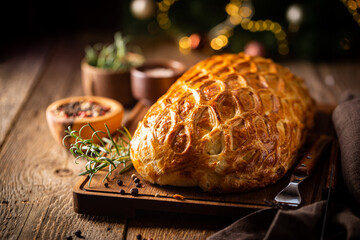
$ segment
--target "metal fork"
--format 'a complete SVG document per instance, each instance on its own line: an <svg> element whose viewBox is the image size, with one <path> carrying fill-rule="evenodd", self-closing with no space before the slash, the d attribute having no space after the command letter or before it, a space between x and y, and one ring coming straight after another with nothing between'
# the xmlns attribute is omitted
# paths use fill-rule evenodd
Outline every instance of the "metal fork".
<svg viewBox="0 0 360 240"><path fill-rule="evenodd" d="M285 205L291 208L296 208L300 206L302 199L298 187L299 184L309 177L314 168L316 164L319 160L322 153L326 146L331 142L332 138L325 135L321 135L315 142L305 156L301 160L295 168L293 172L291 177L290 182L287 187L286 187L275 196L274 201L278 206Z"/></svg>
<svg viewBox="0 0 360 240"><path fill-rule="evenodd" d="M301 195L298 188L299 184L309 176L305 175L301 175L296 173L293 173L291 177L290 182L287 187L286 187L275 196L274 200L279 203L286 203L289 207L293 207L296 208L300 206L302 199L301 200Z"/></svg>

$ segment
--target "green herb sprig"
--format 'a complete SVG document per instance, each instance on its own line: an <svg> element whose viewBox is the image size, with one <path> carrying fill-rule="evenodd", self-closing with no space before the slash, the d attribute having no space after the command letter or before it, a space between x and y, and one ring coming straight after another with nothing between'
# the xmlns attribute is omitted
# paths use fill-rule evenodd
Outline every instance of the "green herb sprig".
<svg viewBox="0 0 360 240"><path fill-rule="evenodd" d="M140 53L139 48L133 50L131 53L127 45L130 39L128 36L123 37L119 31L114 34L114 42L110 44L97 43L92 46L89 45L85 47L85 57L86 61L89 65L94 66L99 68L116 70L129 71L133 67L141 65L144 61L144 57ZM138 52L138 55L133 53Z"/></svg>
<svg viewBox="0 0 360 240"><path fill-rule="evenodd" d="M89 177L89 181L88 185L90 186L92 178L98 171L107 167L109 168L108 172L102 181L104 182L120 164L124 167L120 170L120 174L130 170L133 166L130 157L130 147L131 135L124 125L122 130L118 130L121 134L115 141L111 134L107 125L105 124L107 132L108 138L100 138L99 133L106 133L102 131L97 131L88 123L79 130L72 130L70 126L68 128L65 132L67 134L63 139L63 145L66 146L65 141L68 138L74 138L75 142L71 144L69 150L75 158L75 163L78 163L77 159L81 158L86 159L85 170L79 174L79 176L88 175ZM91 139L83 139L81 136L81 132L86 127L90 127L93 132ZM93 143L95 137L99 140L100 144Z"/></svg>

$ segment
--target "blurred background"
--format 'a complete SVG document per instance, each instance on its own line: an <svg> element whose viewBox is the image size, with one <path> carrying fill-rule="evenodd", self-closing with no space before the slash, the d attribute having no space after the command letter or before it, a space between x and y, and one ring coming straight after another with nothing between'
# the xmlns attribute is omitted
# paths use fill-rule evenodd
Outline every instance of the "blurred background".
<svg viewBox="0 0 360 240"><path fill-rule="evenodd" d="M360 0L310 0L296 1L282 0L272 1L250 0L110 0L106 1L94 0L83 0L41 1L30 0L26 1L10 1L3 3L1 18L1 47L5 48L9 44L16 42L34 41L63 34L77 33L87 31L94 31L98 33L113 33L119 30L125 35L131 35L133 39L152 38L168 38L179 46L179 51L183 54L187 54L193 51L199 51L208 53L235 52L245 51L251 54L263 55L277 60L290 59L316 61L329 61L349 59L359 59L360 53Z"/></svg>

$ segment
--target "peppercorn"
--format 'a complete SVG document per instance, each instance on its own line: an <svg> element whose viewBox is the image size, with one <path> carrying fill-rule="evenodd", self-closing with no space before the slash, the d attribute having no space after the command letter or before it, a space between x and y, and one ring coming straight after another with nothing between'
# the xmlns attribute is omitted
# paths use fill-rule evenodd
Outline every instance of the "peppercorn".
<svg viewBox="0 0 360 240"><path fill-rule="evenodd" d="M66 239L68 240L72 240L73 239L72 236L67 236Z"/></svg>
<svg viewBox="0 0 360 240"><path fill-rule="evenodd" d="M123 181L119 179L118 178L117 183L120 187L121 186L123 185Z"/></svg>
<svg viewBox="0 0 360 240"><path fill-rule="evenodd" d="M140 179L139 178L135 178L134 181L135 183L139 183L140 181Z"/></svg>
<svg viewBox="0 0 360 240"><path fill-rule="evenodd" d="M126 194L125 193L124 189L120 189L119 193L122 195Z"/></svg>
<svg viewBox="0 0 360 240"><path fill-rule="evenodd" d="M108 182L105 182L104 185L107 189L108 187Z"/></svg>
<svg viewBox="0 0 360 240"><path fill-rule="evenodd" d="M140 234L139 233L136 237L137 240L142 240L142 235Z"/></svg>
<svg viewBox="0 0 360 240"><path fill-rule="evenodd" d="M79 230L75 232L75 236L77 236L79 238L83 238L81 230Z"/></svg>
<svg viewBox="0 0 360 240"><path fill-rule="evenodd" d="M131 178L133 181L136 177L136 175L134 174L133 175L132 173Z"/></svg>
<svg viewBox="0 0 360 240"><path fill-rule="evenodd" d="M141 188L142 184L141 186L141 183L137 183L134 185L138 188Z"/></svg>
<svg viewBox="0 0 360 240"><path fill-rule="evenodd" d="M133 196L137 196L138 194L138 189L137 188L133 188L130 190L130 194Z"/></svg>

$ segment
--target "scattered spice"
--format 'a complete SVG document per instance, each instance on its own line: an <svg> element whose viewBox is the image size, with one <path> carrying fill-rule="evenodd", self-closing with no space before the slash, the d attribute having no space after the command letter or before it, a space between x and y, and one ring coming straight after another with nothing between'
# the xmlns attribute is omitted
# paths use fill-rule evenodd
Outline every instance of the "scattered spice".
<svg viewBox="0 0 360 240"><path fill-rule="evenodd" d="M142 187L141 183L137 183L134 185L138 188L141 188Z"/></svg>
<svg viewBox="0 0 360 240"><path fill-rule="evenodd" d="M142 240L142 235L140 234L139 233L136 237L137 240Z"/></svg>
<svg viewBox="0 0 360 240"><path fill-rule="evenodd" d="M68 240L72 240L74 238L71 236L67 236L66 239Z"/></svg>
<svg viewBox="0 0 360 240"><path fill-rule="evenodd" d="M135 178L134 181L135 183L139 183L140 181L140 179L139 178Z"/></svg>
<svg viewBox="0 0 360 240"><path fill-rule="evenodd" d="M138 196L138 189L137 188L133 188L130 190L130 194L133 196Z"/></svg>
<svg viewBox="0 0 360 240"><path fill-rule="evenodd" d="M79 230L75 232L75 236L79 238L84 238L82 235L82 234L81 230Z"/></svg>
<svg viewBox="0 0 360 240"><path fill-rule="evenodd" d="M134 174L133 175L132 173L131 178L133 181L136 177L136 175Z"/></svg>
<svg viewBox="0 0 360 240"><path fill-rule="evenodd" d="M108 182L105 182L104 185L107 189L109 185Z"/></svg>
<svg viewBox="0 0 360 240"><path fill-rule="evenodd" d="M174 196L173 194L173 198L177 199L178 200L184 200L185 198L185 197L179 194L175 194Z"/></svg>
<svg viewBox="0 0 360 240"><path fill-rule="evenodd" d="M120 189L119 193L122 195L126 194L125 193L124 189Z"/></svg>
<svg viewBox="0 0 360 240"><path fill-rule="evenodd" d="M119 179L118 178L117 183L120 187L121 186L123 185L123 181Z"/></svg>
<svg viewBox="0 0 360 240"><path fill-rule="evenodd" d="M60 105L54 111L55 114L61 117L67 118L74 117L80 118L91 117L96 117L105 115L106 113L110 111L110 107L100 105L100 104L93 101L75 101L77 102L72 102Z"/></svg>
<svg viewBox="0 0 360 240"><path fill-rule="evenodd" d="M160 197L160 194L159 193L155 193L154 197L155 196L156 197Z"/></svg>

